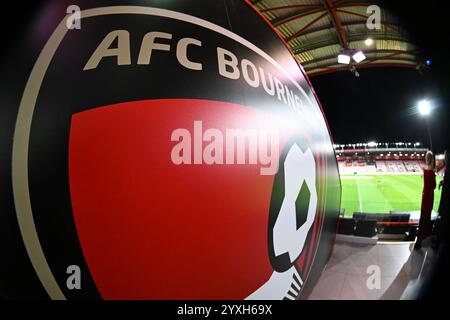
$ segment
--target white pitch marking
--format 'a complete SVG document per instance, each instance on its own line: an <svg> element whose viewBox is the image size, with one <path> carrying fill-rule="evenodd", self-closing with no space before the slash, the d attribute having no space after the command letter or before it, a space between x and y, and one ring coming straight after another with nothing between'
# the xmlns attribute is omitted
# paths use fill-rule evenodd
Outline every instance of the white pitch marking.
<svg viewBox="0 0 450 320"><path fill-rule="evenodd" d="M359 205L360 212L363 212L362 205L361 196L359 184L358 179L355 179L356 181L358 195Z"/></svg>

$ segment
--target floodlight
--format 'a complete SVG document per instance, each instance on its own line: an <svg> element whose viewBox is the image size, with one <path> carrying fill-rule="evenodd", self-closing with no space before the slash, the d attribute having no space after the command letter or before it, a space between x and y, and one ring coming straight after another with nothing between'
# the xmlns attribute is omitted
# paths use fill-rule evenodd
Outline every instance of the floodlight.
<svg viewBox="0 0 450 320"><path fill-rule="evenodd" d="M342 64L346 64L346 65L350 64L350 60L351 60L350 56L349 56L345 54L339 54L338 57L338 63Z"/></svg>
<svg viewBox="0 0 450 320"><path fill-rule="evenodd" d="M356 63L359 63L365 60L366 58L366 57L362 51L360 51L356 52L353 56L353 60L354 59Z"/></svg>
<svg viewBox="0 0 450 320"><path fill-rule="evenodd" d="M368 145L368 147L376 147L377 145L377 143L375 142L369 142Z"/></svg>
<svg viewBox="0 0 450 320"><path fill-rule="evenodd" d="M431 105L429 101L425 100L421 100L418 104L418 108L419 112L422 116L426 116L430 114L431 112Z"/></svg>
<svg viewBox="0 0 450 320"><path fill-rule="evenodd" d="M369 38L368 37L365 41L366 46L370 46L374 43L373 39Z"/></svg>

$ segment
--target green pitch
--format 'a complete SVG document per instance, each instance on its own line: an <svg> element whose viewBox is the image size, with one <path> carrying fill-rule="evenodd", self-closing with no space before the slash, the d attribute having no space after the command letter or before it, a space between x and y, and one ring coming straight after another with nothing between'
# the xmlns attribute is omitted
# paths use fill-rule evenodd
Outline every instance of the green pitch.
<svg viewBox="0 0 450 320"><path fill-rule="evenodd" d="M388 213L392 210L399 211L416 211L420 210L421 202L421 196L423 185L423 179L422 175L378 175L363 174L359 175L341 175L342 189L342 200L341 207L345 209L345 216L351 217L354 212L377 213ZM436 188L435 192L434 211L437 211L441 195L441 190ZM437 185L442 179L443 177L437 176Z"/></svg>

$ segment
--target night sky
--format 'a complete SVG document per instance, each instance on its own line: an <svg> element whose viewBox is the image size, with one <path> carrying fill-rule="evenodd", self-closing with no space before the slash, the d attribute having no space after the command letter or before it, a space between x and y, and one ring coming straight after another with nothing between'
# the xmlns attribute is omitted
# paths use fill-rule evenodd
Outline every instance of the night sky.
<svg viewBox="0 0 450 320"><path fill-rule="evenodd" d="M426 98L433 102L435 107L430 122L434 151L443 152L448 146L449 105L450 74L449 61L450 57L449 36L450 29L449 24L450 16L446 16L442 1L433 0L424 2L421 7L417 1L396 1L381 1L382 8L387 8L399 18L403 27L406 28L412 39L421 49L424 60L432 59L432 66L420 74L417 70L411 69L393 68L359 69L359 79L349 72L342 72L310 78L326 114L335 143L340 144L375 141L380 142L422 142L428 147L428 137L425 120L415 113L414 107L420 99Z"/></svg>

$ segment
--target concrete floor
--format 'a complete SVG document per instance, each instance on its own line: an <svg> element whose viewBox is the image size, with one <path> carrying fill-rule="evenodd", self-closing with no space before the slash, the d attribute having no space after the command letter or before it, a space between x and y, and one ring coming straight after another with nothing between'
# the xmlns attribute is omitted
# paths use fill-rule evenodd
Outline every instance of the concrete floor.
<svg viewBox="0 0 450 320"><path fill-rule="evenodd" d="M389 300L406 299L414 299L417 289L423 282L423 278L431 264L433 256L433 251L425 239L422 250L413 250L414 243L410 242L387 242L374 245L361 245L348 243L336 242L330 260L310 296L309 300L372 300L385 299ZM369 266L379 266L380 284L379 288L369 289L367 282L372 273L368 273Z"/></svg>

